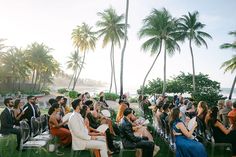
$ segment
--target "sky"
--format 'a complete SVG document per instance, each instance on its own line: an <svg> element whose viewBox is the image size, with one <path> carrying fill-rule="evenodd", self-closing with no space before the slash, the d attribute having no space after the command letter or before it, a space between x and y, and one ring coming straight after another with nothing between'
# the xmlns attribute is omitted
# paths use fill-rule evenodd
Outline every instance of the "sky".
<svg viewBox="0 0 236 157"><path fill-rule="evenodd" d="M220 67L223 62L231 58L235 51L218 49L220 45L227 42L231 42L235 40L233 37L228 35L228 32L236 30L236 0L191 0L130 0L129 15L128 22L130 26L128 30L128 39L124 61L124 91L127 92L130 90L139 88L143 81L144 77L156 56L150 56L150 52L141 50L141 46L144 41L139 39L137 34L143 24L142 20L149 15L153 8L158 9L165 8L170 12L172 16L178 18L189 12L198 11L200 15L199 20L207 26L202 30L212 35L213 40L206 39L209 48L193 46L196 74L200 72L204 74L208 74L210 78L221 83L221 87L231 87L235 74L225 73ZM0 0L0 38L8 39L4 43L9 46L13 46L25 48L28 45L34 42L43 43L54 50L52 54L60 64L62 69L67 73L71 74L73 72L65 68L70 55L75 49L72 43L71 36L72 30L78 25L84 22L92 26L94 31L98 30L96 23L99 19L96 13L101 12L112 6L119 14L125 13L126 0ZM88 78L109 83L110 79L110 62L109 58L110 44L106 48L102 48L101 41L98 40L95 51L89 51L86 57L85 63L85 69L82 69L81 78ZM167 79L180 74L180 71L192 73L192 68L190 52L187 42L181 45L181 52L176 52L174 56L167 58ZM148 80L154 79L158 77L163 79L163 53L161 53L153 69L149 75ZM122 49L115 46L115 61L117 82L119 87L120 57Z"/></svg>

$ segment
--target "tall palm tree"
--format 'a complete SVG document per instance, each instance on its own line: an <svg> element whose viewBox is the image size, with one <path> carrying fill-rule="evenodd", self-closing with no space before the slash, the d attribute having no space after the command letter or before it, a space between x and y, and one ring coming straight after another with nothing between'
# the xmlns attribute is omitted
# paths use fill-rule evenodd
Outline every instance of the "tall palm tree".
<svg viewBox="0 0 236 157"><path fill-rule="evenodd" d="M180 50L180 48L177 42L177 27L178 21L171 16L168 11L164 8L160 10L153 9L150 15L146 17L143 21L144 25L143 26L139 32L139 38L147 38L147 39L142 45L142 49L145 51L149 50L151 51L151 55L157 54L153 62L144 79L142 87L142 94L143 96L145 82L157 59L161 52L162 48L163 45L164 47L164 76L163 89L162 93L164 96L166 89L166 54L169 53L167 54L171 56L173 55L175 50L181 51Z"/></svg>
<svg viewBox="0 0 236 157"><path fill-rule="evenodd" d="M231 59L224 62L221 67L222 68L224 67L225 68L225 72L230 71L231 71L232 74L236 69L236 55L233 55L233 57ZM220 46L221 49L228 49L230 48L234 50L235 52L236 48L236 40L232 43L225 43ZM229 98L230 100L232 97L232 96L236 82L236 75L235 77L230 91ZM236 37L236 31L232 31L234 32L229 32L229 35L234 35L232 36Z"/></svg>
<svg viewBox="0 0 236 157"><path fill-rule="evenodd" d="M125 35L124 42L124 43L121 55L121 62L120 77L120 100L123 94L123 75L124 59L124 55L126 46L127 36L128 19L129 4L129 0L126 0L126 7L125 22L125 30L124 37Z"/></svg>
<svg viewBox="0 0 236 157"><path fill-rule="evenodd" d="M101 21L100 19L96 24L100 29L98 31L99 37L103 37L103 42L102 46L103 48L108 45L109 41L111 44L110 56L111 68L111 80L110 85L109 92L111 92L113 79L114 76L115 92L117 93L116 79L115 74L114 53L114 48L117 44L119 48L120 46L120 40L124 38L125 35L124 34L125 24L123 23L124 15L117 15L116 11L112 8L111 8L104 10L104 12L98 12L97 15L101 17Z"/></svg>
<svg viewBox="0 0 236 157"><path fill-rule="evenodd" d="M94 50L95 48L97 38L95 36L95 32L92 31L92 27L91 27L87 24L86 23L82 23L81 26L77 26L77 28L75 29L73 29L72 36L73 43L74 45L77 49L77 51L83 52L84 56L83 54L82 66L80 67L83 67L85 59L86 53L89 49ZM72 90L74 90L79 77L82 70L82 68L80 68L78 73L75 76L75 80L73 85Z"/></svg>
<svg viewBox="0 0 236 157"><path fill-rule="evenodd" d="M193 78L192 77L193 83L193 93L197 92L196 91L195 75L195 71L194 56L193 54L192 43L194 42L196 46L201 47L199 46L205 45L207 49L208 46L205 40L205 38L213 39L212 38L208 33L201 31L205 26L206 25L198 21L198 18L199 14L196 10L196 12L190 13L188 11L188 15L184 15L180 18L180 22L179 27L181 35L180 34L180 39L184 41L186 39L188 39L192 62Z"/></svg>
<svg viewBox="0 0 236 157"><path fill-rule="evenodd" d="M73 70L73 74L71 78L70 82L68 86L68 90L69 89L72 82L72 80L76 81L76 77L79 71L82 67L82 61L80 55L79 57L79 52L77 51L73 51L75 52L70 54L72 55L70 56L68 61L67 62L67 67L68 69L72 69Z"/></svg>

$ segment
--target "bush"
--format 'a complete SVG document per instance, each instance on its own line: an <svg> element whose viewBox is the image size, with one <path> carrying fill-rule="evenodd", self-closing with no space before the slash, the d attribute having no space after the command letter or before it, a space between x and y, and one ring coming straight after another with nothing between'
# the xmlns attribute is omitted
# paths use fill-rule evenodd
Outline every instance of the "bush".
<svg viewBox="0 0 236 157"><path fill-rule="evenodd" d="M69 91L68 96L73 99L77 98L77 96L78 92L76 91Z"/></svg>
<svg viewBox="0 0 236 157"><path fill-rule="evenodd" d="M46 95L50 95L50 90L46 89L44 90L41 91L41 92Z"/></svg>
<svg viewBox="0 0 236 157"><path fill-rule="evenodd" d="M138 103L138 99L136 98L130 98L129 101L131 103Z"/></svg>
<svg viewBox="0 0 236 157"><path fill-rule="evenodd" d="M120 96L114 93L104 93L106 101L107 100L117 101L115 100L119 98L119 97Z"/></svg>
<svg viewBox="0 0 236 157"><path fill-rule="evenodd" d="M61 88L57 90L59 92L57 93L64 94L69 91L65 88Z"/></svg>

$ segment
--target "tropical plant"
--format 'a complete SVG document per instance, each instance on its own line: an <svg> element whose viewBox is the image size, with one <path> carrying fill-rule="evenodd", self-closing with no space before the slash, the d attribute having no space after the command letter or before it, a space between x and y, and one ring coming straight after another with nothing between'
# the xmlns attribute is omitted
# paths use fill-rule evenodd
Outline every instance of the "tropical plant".
<svg viewBox="0 0 236 157"><path fill-rule="evenodd" d="M122 49L121 58L121 62L120 77L120 98L122 97L123 93L123 76L124 60L124 56L126 45L127 39L127 35L128 19L129 4L129 0L126 0L126 7L125 22L125 31L124 36L125 36L124 40L124 44Z"/></svg>
<svg viewBox="0 0 236 157"><path fill-rule="evenodd" d="M35 90L39 90L38 91L43 88L46 84L47 83L52 83L53 78L52 76L57 73L59 72L59 63L54 59L52 55L48 54L54 49L52 49L42 43L40 44L35 42L28 46L27 50L26 51L26 61L29 68L30 68L32 72L32 76L31 83L35 85L34 86L32 90L33 93Z"/></svg>
<svg viewBox="0 0 236 157"><path fill-rule="evenodd" d="M73 83L74 85L77 80L77 76L79 72L82 67L82 63L81 58L79 55L79 52L77 51L73 51L75 52L70 54L72 55L70 56L68 61L67 62L67 67L68 69L72 69L73 70L73 74L69 83L68 88L69 89L73 79L74 83Z"/></svg>
<svg viewBox="0 0 236 157"><path fill-rule="evenodd" d="M157 54L153 62L144 79L142 87L143 86L144 88L146 80L156 61L162 49L162 46L164 46L164 77L162 94L164 95L166 90L166 54L168 53L169 56L172 56L176 50L180 51L180 48L177 42L177 27L178 21L172 17L168 11L164 8L160 10L153 9L150 15L146 17L143 21L144 25L143 26L139 32L139 38L148 38L142 45L142 49L145 51L149 50L151 51L151 55ZM143 92L142 90L142 94L143 96Z"/></svg>
<svg viewBox="0 0 236 157"><path fill-rule="evenodd" d="M95 49L95 45L97 38L95 36L95 32L92 31L92 27L85 23L83 23L75 29L73 29L72 36L73 43L74 45L77 49L77 51L83 52L83 58L81 67L78 72L77 75L74 76L75 80L73 85L72 90L74 90L79 77L82 70L83 64L84 66L85 58L86 54L90 49L93 50Z"/></svg>
<svg viewBox="0 0 236 157"><path fill-rule="evenodd" d="M236 55L232 55L234 56L229 60L225 61L222 65L221 68L225 68L225 72L230 71L231 71L232 74L236 69ZM220 46L221 49L228 49L230 48L234 50L235 52L236 48L236 40L232 43L225 43ZM232 97L232 96L234 89L236 81L236 77L235 75L234 80L230 91L229 98L230 100ZM232 36L236 37L236 31L232 31L234 32L230 32L229 35L234 35Z"/></svg>
<svg viewBox="0 0 236 157"><path fill-rule="evenodd" d="M109 41L111 44L110 56L111 70L111 78L109 92L111 92L112 88L113 79L114 77L115 93L117 93L117 89L115 71L115 65L114 52L114 48L117 44L119 48L120 46L120 40L124 38L125 36L124 32L125 26L124 22L123 24L124 15L117 15L116 11L112 8L111 8L104 10L104 12L98 12L97 14L101 19L96 24L98 28L99 26L98 35L99 33L98 37L103 37L103 42L102 46L103 48L108 45Z"/></svg>
<svg viewBox="0 0 236 157"><path fill-rule="evenodd" d="M208 47L206 42L205 39L206 38L212 39L212 38L208 33L201 31L205 26L206 25L198 21L198 18L199 14L196 10L196 12L190 13L188 11L188 15L183 15L180 19L179 29L180 31L180 38L183 42L186 38L189 42L189 46L191 55L192 63L193 76L192 81L193 87L193 91L196 92L196 88L195 73L194 54L193 55L192 43L196 43L194 44L199 47L205 44L206 48Z"/></svg>

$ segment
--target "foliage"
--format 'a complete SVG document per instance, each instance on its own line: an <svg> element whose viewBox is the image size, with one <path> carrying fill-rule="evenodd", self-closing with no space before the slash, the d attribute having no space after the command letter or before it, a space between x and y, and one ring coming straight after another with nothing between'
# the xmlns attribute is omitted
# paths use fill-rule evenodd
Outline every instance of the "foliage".
<svg viewBox="0 0 236 157"><path fill-rule="evenodd" d="M61 88L56 91L61 94L64 94L69 91L65 88Z"/></svg>
<svg viewBox="0 0 236 157"><path fill-rule="evenodd" d="M46 95L50 95L50 89L44 89L40 91L42 92L41 93L45 94Z"/></svg>
<svg viewBox="0 0 236 157"><path fill-rule="evenodd" d="M14 93L18 91L34 93L37 93L43 89L47 88L47 86L53 82L53 78L55 74L56 74L60 71L59 64L53 57L50 53L52 49L42 43L40 44L35 42L31 44L25 49L4 46L4 44L0 44L1 47L4 48L4 53L1 53L0 58L1 63L0 66L0 89L3 93L8 92Z"/></svg>
<svg viewBox="0 0 236 157"><path fill-rule="evenodd" d="M138 103L138 99L136 98L130 98L129 101L131 103Z"/></svg>
<svg viewBox="0 0 236 157"><path fill-rule="evenodd" d="M178 32L178 20L177 20L171 16L169 12L164 8L160 10L153 9L149 16L146 17L143 21L143 25L139 32L139 38L147 38L147 39L142 45L142 49L145 51L150 50L151 54L157 54L151 66L144 79L142 87L143 85L144 87L147 77L152 69L161 51L163 45L164 53L164 78L163 85L162 94L165 94L166 90L166 54L170 55L168 56L173 56L175 51L176 50L180 51L180 48L177 42L178 42L177 38L179 33ZM142 94L143 96L143 91Z"/></svg>
<svg viewBox="0 0 236 157"><path fill-rule="evenodd" d="M167 92L170 93L186 93L190 94L193 99L197 102L201 101L205 101L210 105L214 105L216 104L218 100L223 99L222 95L219 94L220 90L220 83L216 81L209 79L209 76L201 73L197 75L196 76L196 93L193 93L192 88L192 74L188 74L182 73L176 77L172 77L172 80L168 80L167 83ZM153 95L156 94L160 94L161 92L162 80L158 78L155 80L149 81L148 85L146 85L144 90L145 94ZM141 89L140 88L138 91L139 95L141 91Z"/></svg>
<svg viewBox="0 0 236 157"><path fill-rule="evenodd" d="M72 99L78 98L77 97L78 92L76 91L69 91L68 96Z"/></svg>
<svg viewBox="0 0 236 157"><path fill-rule="evenodd" d="M76 29L73 29L72 36L73 43L77 50L75 53L75 55L77 55L76 53L80 52L79 51L79 50L84 54L83 57L81 64L82 65L76 65L76 68L72 70L74 70L73 78L74 80L72 90L74 90L77 82L79 78L81 72L84 64L85 62L85 57L86 53L88 50L92 50L94 51L96 45L96 41L97 39L95 36L96 33L93 30L92 32L92 27L85 23L80 24L82 25L78 25ZM77 57L72 59L79 59L78 55ZM73 69L73 66L72 67Z"/></svg>
<svg viewBox="0 0 236 157"><path fill-rule="evenodd" d="M116 12L111 6L110 8L105 10L102 12L98 12L97 15L101 18L96 24L99 29L97 32L99 38L103 38L102 46L103 48L109 44L110 42L111 44L110 56L111 68L111 76L110 87L109 92L111 92L113 80L114 77L115 91L117 93L116 79L115 72L115 67L114 48L117 44L119 48L120 46L120 40L124 38L125 34L124 32L125 26L125 25L123 22L124 16L123 14L119 15Z"/></svg>
<svg viewBox="0 0 236 157"><path fill-rule="evenodd" d="M118 97L120 96L114 93L104 93L105 99L108 100L116 101L116 99L120 98Z"/></svg>

